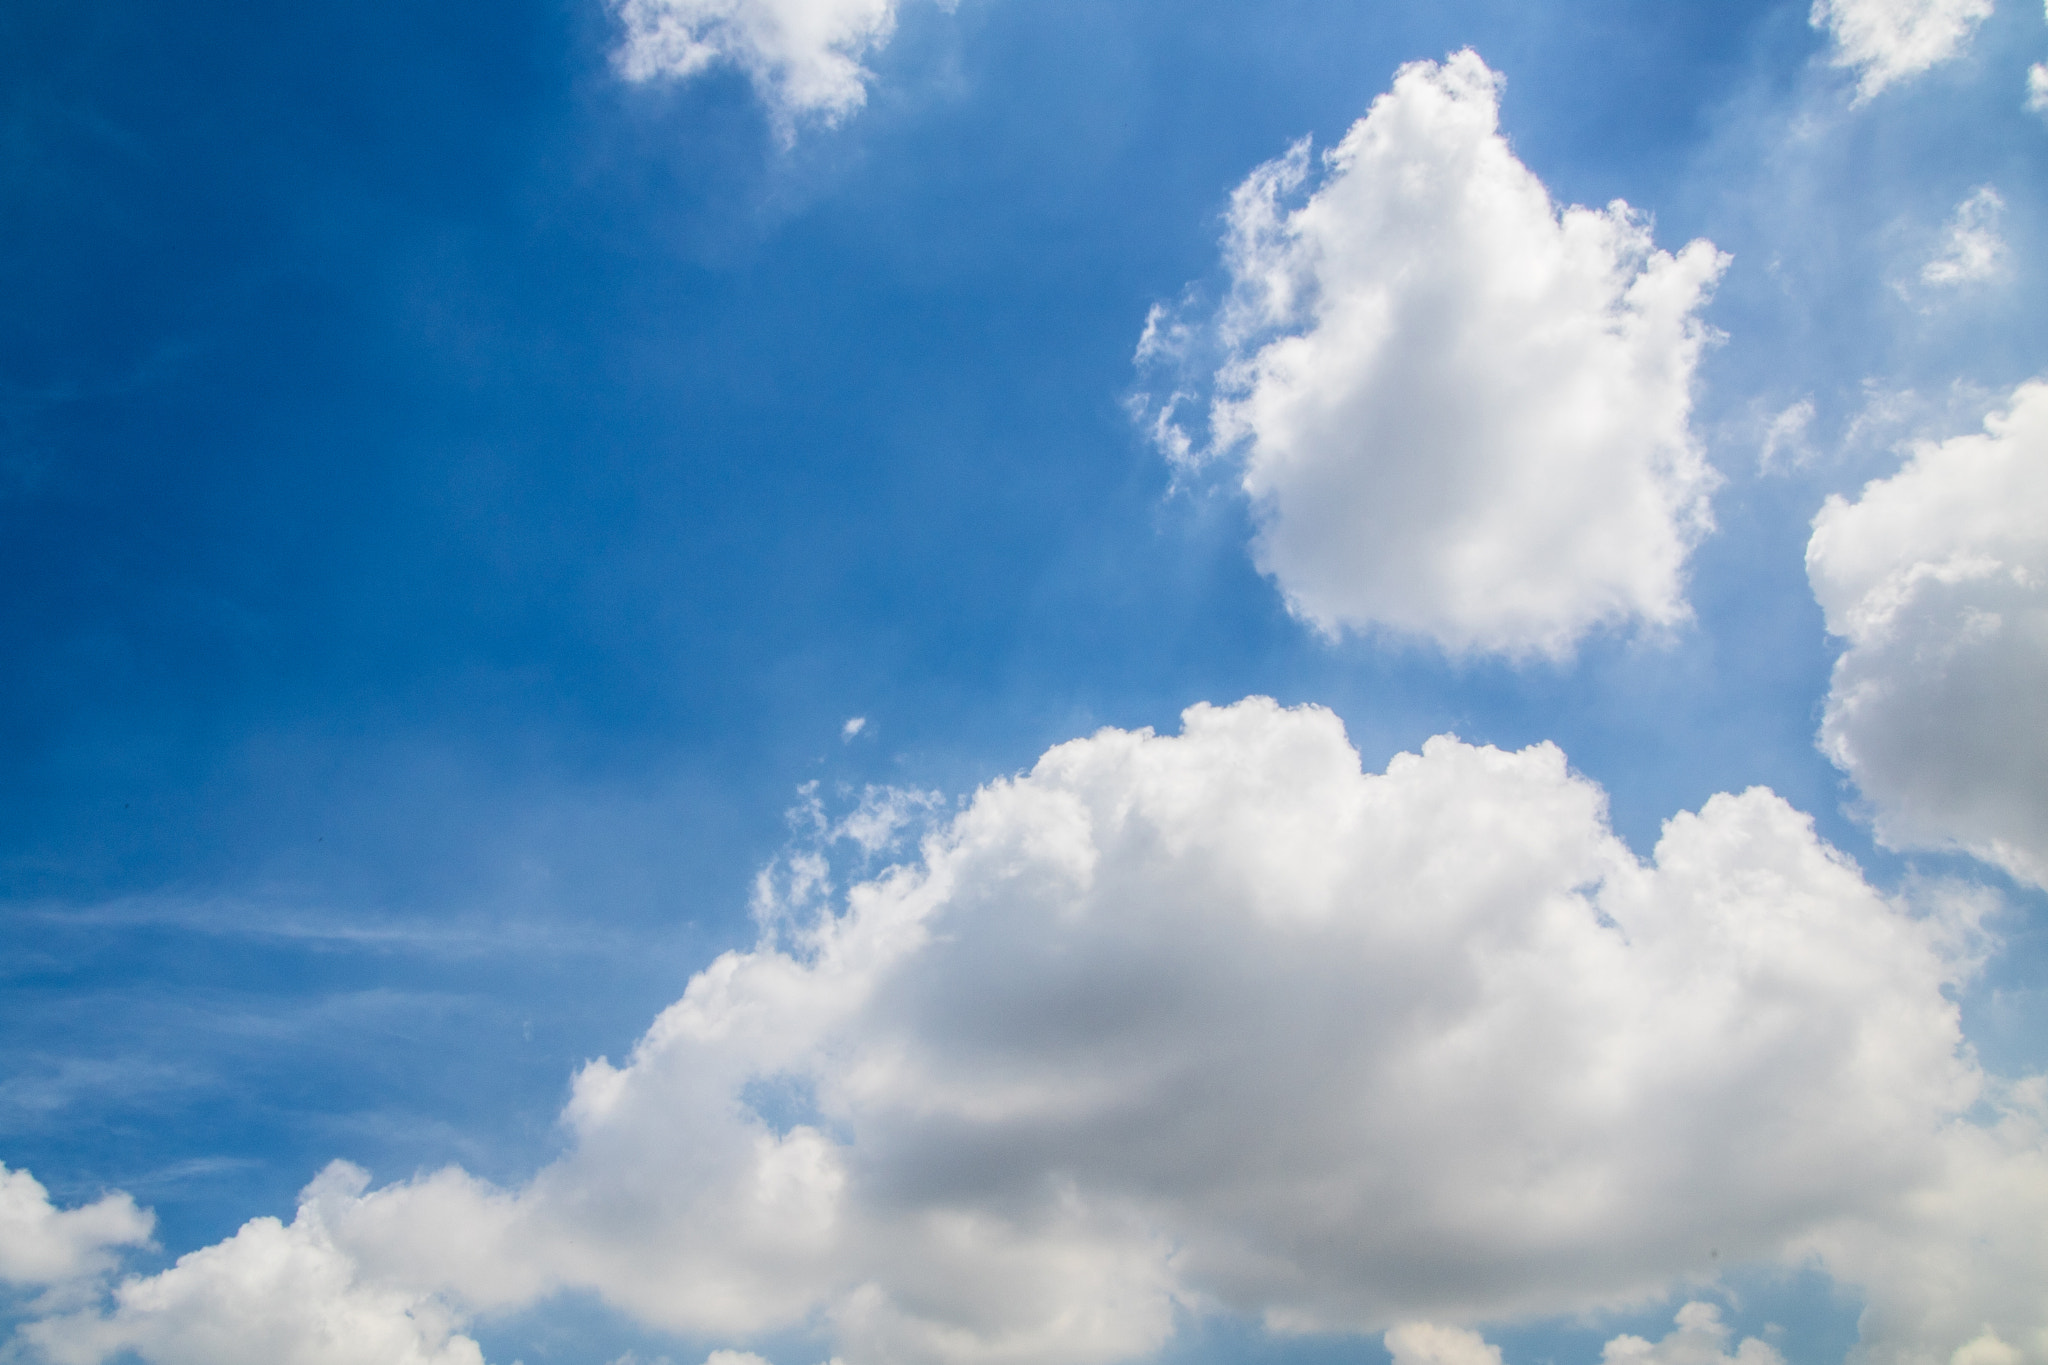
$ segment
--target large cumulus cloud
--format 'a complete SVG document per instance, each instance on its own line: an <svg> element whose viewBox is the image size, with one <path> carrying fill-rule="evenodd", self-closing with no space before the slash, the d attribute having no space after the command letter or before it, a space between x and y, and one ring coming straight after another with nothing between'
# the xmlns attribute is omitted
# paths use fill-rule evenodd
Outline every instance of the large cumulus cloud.
<svg viewBox="0 0 2048 1365"><path fill-rule="evenodd" d="M2048 882L2048 647L2048 422L2048 381L2021 385L1981 433L1916 446L1898 474L1869 483L1854 502L1832 497L1816 518L1807 553L1808 574L1831 631L1849 644L1834 670L1822 731L1823 748L1856 782L1872 811L1879 839L1893 847L1949 847L1967 850L2038 886Z"/></svg>
<svg viewBox="0 0 2048 1365"><path fill-rule="evenodd" d="M1970 970L1970 903L1915 913L1882 896L1769 791L1720 796L1671 820L1648 862L1609 831L1602 793L1546 744L1511 754L1442 737L1367 774L1333 714L1258 700L1187 711L1179 736L1110 730L1051 749L1029 773L990 785L926 838L918 856L805 911L781 892L763 898L764 940L705 968L620 1065L595 1061L576 1078L569 1151L524 1187L500 1190L455 1169L371 1191L343 1167L316 1183L297 1224L242 1236L346 1257L332 1284L436 1333L415 1296L429 1288L461 1312L492 1312L572 1287L592 1291L646 1322L729 1344L808 1324L852 1365L1104 1362L1142 1356L1166 1341L1179 1311L1251 1313L1278 1331L1385 1331L1414 1360L1490 1359L1462 1325L1637 1300L1730 1263L1815 1254L1867 1272L1876 1293L1907 1284L1905 1255L1957 1273L1905 1289L1869 1344L1906 1360L1980 1339L2027 1343L2043 1316L2022 1290L2048 1264L2038 1230L1984 1242L1986 1205L2021 1219L2046 1189L2037 1135L1962 1122L1991 1093L1964 1049L1949 989ZM125 1287L107 1338L81 1319L68 1340L142 1343L148 1304L192 1302L157 1279ZM1622 1343L1621 1358L1690 1359L1679 1347Z"/></svg>
<svg viewBox="0 0 2048 1365"><path fill-rule="evenodd" d="M1560 655L1592 628L1638 621L1665 626L1684 618L1683 570L1690 548L1710 525L1707 498L1714 481L1689 429L1692 377L1708 334L1696 315L1727 259L1702 240L1673 256L1655 248L1648 223L1625 204L1558 210L1540 180L1516 158L1498 127L1499 79L1469 50L1442 63L1411 63L1337 146L1312 165L1306 142L1256 171L1232 195L1226 251L1232 294L1210 319L1155 310L1138 351L1141 365L1178 367L1177 391L1150 408L1156 436L1183 465L1235 451L1260 524L1254 554L1299 614L1326 631L1375 626L1433 638L1449 649ZM1185 416L1208 392L1208 435L1198 442Z"/></svg>

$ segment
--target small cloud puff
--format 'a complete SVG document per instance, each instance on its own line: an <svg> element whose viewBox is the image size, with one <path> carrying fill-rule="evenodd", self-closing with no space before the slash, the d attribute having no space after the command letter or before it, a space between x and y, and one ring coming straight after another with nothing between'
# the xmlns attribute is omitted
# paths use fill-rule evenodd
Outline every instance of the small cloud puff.
<svg viewBox="0 0 2048 1365"><path fill-rule="evenodd" d="M1833 40L1833 65L1855 69L1858 76L1858 101L1867 100L1893 84L1924 72L1956 56L1994 7L1991 0L1816 0L1809 15L1813 27L1825 30Z"/></svg>
<svg viewBox="0 0 2048 1365"><path fill-rule="evenodd" d="M845 721L841 729L842 739L849 742L864 731L868 724L867 718L863 716L854 716Z"/></svg>
<svg viewBox="0 0 2048 1365"><path fill-rule="evenodd" d="M0 1282L27 1287L48 1288L99 1275L115 1267L114 1249L147 1245L154 1227L154 1217L124 1193L111 1193L81 1208L59 1209L51 1203L46 1188L27 1171L11 1170L0 1163Z"/></svg>
<svg viewBox="0 0 2048 1365"><path fill-rule="evenodd" d="M865 104L869 73L862 60L886 44L895 27L899 0L614 0L613 8L625 27L625 39L613 56L618 69L627 79L689 78L715 65L735 66L749 78L785 142L792 138L798 121L810 119L832 126Z"/></svg>
<svg viewBox="0 0 2048 1365"><path fill-rule="evenodd" d="M1980 187L1958 205L1948 225L1940 252L1922 268L1921 279L1927 284L1951 286L1995 280L2005 273L2007 248L1998 228L2006 204L1994 188L1987 185Z"/></svg>
<svg viewBox="0 0 2048 1365"><path fill-rule="evenodd" d="M1655 249L1648 224L1624 204L1560 210L1498 129L1499 76L1468 51L1407 66L1333 150L1312 160L1306 140L1255 171L1232 195L1225 252L1232 292L1211 318L1155 307L1136 351L1140 368L1171 373L1171 392L1137 405L1153 439L1183 473L1224 455L1237 456L1259 527L1252 553L1297 614L1327 634L1374 627L1433 640L1449 651L1563 657L1591 629L1634 622L1666 627L1686 618L1682 571L1691 548L1710 527L1708 496L1715 483L1690 430L1692 376L1711 332L1696 317L1728 259L1702 240L1674 255ZM1206 418L1207 439L1196 441L1188 422Z"/></svg>

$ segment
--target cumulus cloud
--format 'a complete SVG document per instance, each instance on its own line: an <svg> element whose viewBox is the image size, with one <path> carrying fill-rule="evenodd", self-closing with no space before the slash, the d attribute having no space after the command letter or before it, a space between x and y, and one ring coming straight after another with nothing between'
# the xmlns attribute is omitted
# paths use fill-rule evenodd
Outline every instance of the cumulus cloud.
<svg viewBox="0 0 2048 1365"><path fill-rule="evenodd" d="M1696 1300L1687 1304L1676 1314L1676 1329L1656 1343L1627 1333L1609 1340L1602 1349L1602 1365L1785 1365L1781 1356L1770 1344L1755 1338L1745 1338L1732 1353L1726 1349L1732 1333L1722 1320L1718 1306ZM1410 1322L1388 1332L1383 1340L1395 1365L1502 1365L1502 1352L1475 1331Z"/></svg>
<svg viewBox="0 0 2048 1365"><path fill-rule="evenodd" d="M1188 711L1179 737L1110 730L1051 750L1028 775L991 785L925 843L920 860L851 887L840 906L707 967L623 1062L586 1067L567 1110L574 1148L522 1189L498 1190L455 1169L365 1194L338 1178L317 1185L301 1218L383 1283L433 1286L471 1310L526 1303L562 1286L591 1290L653 1325L730 1339L821 1321L848 1362L1092 1362L1141 1356L1166 1340L1178 1309L1251 1312L1277 1330L1387 1331L1411 1353L1456 1353L1464 1338L1413 1324L1556 1313L1633 1298L1708 1269L1710 1247L1735 1260L1775 1256L1853 1218L1884 1226L1951 1169L1950 1125L1981 1093L1943 988L1967 968L1945 949L1954 927L1889 903L1768 791L1720 796L1670 822L1651 862L1637 861L1606 827L1602 795L1548 745L1510 754L1442 737L1368 775L1330 713L1257 701ZM2014 1340L2027 1325L1963 1284L1955 1311Z"/></svg>
<svg viewBox="0 0 2048 1365"><path fill-rule="evenodd" d="M27 1171L11 1170L0 1164L0 1281L19 1286L51 1287L101 1274L115 1266L114 1249L147 1244L154 1225L153 1215L138 1208L128 1194L115 1192L79 1208L59 1209L51 1203L46 1188Z"/></svg>
<svg viewBox="0 0 2048 1365"><path fill-rule="evenodd" d="M1893 83L1915 76L1958 55L1979 24L1993 12L1993 0L1815 0L1810 16L1813 27L1825 30L1833 40L1833 64L1857 71L1859 100L1868 99Z"/></svg>
<svg viewBox="0 0 2048 1365"><path fill-rule="evenodd" d="M1999 230L2005 202L1992 186L1981 186L1958 205L1948 225L1940 252L1922 268L1921 279L1928 284L1956 285L1994 280L2004 273L2007 248Z"/></svg>
<svg viewBox="0 0 2048 1365"><path fill-rule="evenodd" d="M2048 64L2037 63L2028 68L2026 108L2033 112L2048 113Z"/></svg>
<svg viewBox="0 0 2048 1365"><path fill-rule="evenodd" d="M1502 1365L1502 1355L1498 1347L1486 1342L1480 1334L1470 1330L1425 1323L1406 1323L1388 1331L1382 1340L1392 1359L1392 1365Z"/></svg>
<svg viewBox="0 0 2048 1365"><path fill-rule="evenodd" d="M2048 1312L2040 1287L2048 1282L2048 1083L2037 1077L1995 1088L1988 1098L1999 1116L1991 1126L1955 1124L1943 1135L1941 1176L1883 1215L1840 1223L1810 1238L1809 1249L1868 1291L1862 1326L1869 1365L1917 1365L1946 1358L1948 1365L2035 1365L2048 1360Z"/></svg>
<svg viewBox="0 0 2048 1365"><path fill-rule="evenodd" d="M22 1327L20 1337L51 1365L96 1365L115 1358L139 1358L153 1365L484 1365L478 1344L454 1331L455 1321L445 1307L423 1292L364 1280L351 1257L334 1244L316 1211L318 1198L361 1191L361 1175L339 1167L308 1191L309 1202L290 1226L270 1217L252 1220L226 1241L182 1257L172 1268L150 1277L132 1277L115 1288L112 1305L44 1319Z"/></svg>
<svg viewBox="0 0 2048 1365"><path fill-rule="evenodd" d="M1656 1343L1631 1335L1618 1336L1604 1345L1602 1357L1603 1365L1784 1365L1781 1355L1770 1344L1755 1338L1745 1338L1731 1354L1726 1348L1732 1332L1721 1319L1719 1307L1703 1301L1686 1304L1676 1316L1676 1329Z"/></svg>
<svg viewBox="0 0 2048 1365"><path fill-rule="evenodd" d="M834 124L864 104L870 75L862 60L887 43L895 27L899 0L613 0L626 35L614 58L620 71L629 79L687 78L717 65L735 66L748 77L786 139L802 118Z"/></svg>
<svg viewBox="0 0 2048 1365"><path fill-rule="evenodd" d="M122 1284L111 1310L48 1320L31 1330L58 1365L101 1361L122 1348L158 1362L475 1362L456 1315L528 1306L564 1288L592 1292L644 1322L740 1350L762 1334L816 1326L847 1365L1089 1365L1156 1351L1184 1311L1249 1313L1275 1331L1381 1332L1400 1365L1497 1365L1492 1348L1460 1325L1631 1303L1731 1263L1815 1255L1870 1294L1865 1348L1899 1365L1996 1343L2043 1361L2048 1169L2027 1086L1988 1085L1964 1049L1950 989L1973 969L1971 897L1910 909L1879 894L1785 802L1759 788L1672 818L1647 862L1610 832L1603 794L1548 744L1512 753L1441 737L1367 774L1333 714L1257 700L1188 710L1179 736L1110 730L1050 749L1028 773L991 784L925 837L920 854L796 915L764 916L762 941L707 966L622 1061L583 1068L566 1111L570 1150L521 1188L501 1189L454 1168L372 1191L345 1165L314 1182L293 1225L263 1219L158 1276ZM1696 1365L1726 1352L1706 1313L1690 1310L1663 1344L1621 1342L1618 1358ZM1962 1118L1987 1099L2008 1117L1987 1128ZM1740 1365L1774 1365L1745 1344Z"/></svg>
<svg viewBox="0 0 2048 1365"><path fill-rule="evenodd" d="M1233 193L1225 251L1232 292L1212 318L1155 308L1137 352L1141 367L1177 370L1173 393L1141 408L1156 441L1183 468L1234 453L1260 523L1253 555L1297 613L1327 633L1372 626L1432 638L1449 650L1561 655L1592 628L1635 621L1667 626L1685 617L1682 572L1690 548L1709 527L1708 496L1715 481L1690 433L1691 383L1708 331L1696 317L1727 259L1702 240L1673 255L1655 248L1648 223L1619 200L1605 209L1557 208L1539 179L1515 157L1498 126L1499 78L1470 50L1438 63L1411 63L1335 148L1312 161L1306 141L1256 171ZM1206 391L1207 438L1197 441L1183 414L1199 411Z"/></svg>
<svg viewBox="0 0 2048 1365"><path fill-rule="evenodd" d="M1889 847L1960 848L2038 886L2048 882L2048 687L2048 519L2048 382L2033 381L2015 390L2005 411L1987 417L1984 432L1916 446L1898 474L1868 483L1855 502L1832 496L1816 518L1807 553L1808 574L1829 628L1849 646L1835 665L1820 738L1827 755L1855 780L1873 815L1877 837Z"/></svg>

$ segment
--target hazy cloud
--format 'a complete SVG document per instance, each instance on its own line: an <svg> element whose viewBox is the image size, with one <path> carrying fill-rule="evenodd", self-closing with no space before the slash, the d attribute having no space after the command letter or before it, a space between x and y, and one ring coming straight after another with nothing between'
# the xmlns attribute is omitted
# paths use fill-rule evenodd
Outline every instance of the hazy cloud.
<svg viewBox="0 0 2048 1365"><path fill-rule="evenodd" d="M1993 280L2004 274L2007 248L1998 228L2006 204L1993 187L1988 185L1980 187L1958 205L1948 225L1939 254L1922 268L1921 279L1928 284L1955 285Z"/></svg>
<svg viewBox="0 0 2048 1365"><path fill-rule="evenodd" d="M1827 31L1833 42L1833 64L1854 69L1858 78L1858 99L1867 99L1896 82L1919 74L1959 54L1979 24L1993 12L1993 0L1815 0L1810 16L1813 27Z"/></svg>

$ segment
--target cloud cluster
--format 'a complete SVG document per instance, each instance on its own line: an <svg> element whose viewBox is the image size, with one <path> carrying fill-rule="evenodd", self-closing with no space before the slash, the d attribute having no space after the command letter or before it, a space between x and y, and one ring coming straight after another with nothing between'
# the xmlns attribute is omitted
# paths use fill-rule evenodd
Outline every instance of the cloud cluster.
<svg viewBox="0 0 2048 1365"><path fill-rule="evenodd" d="M1858 77L1858 99L1869 99L1893 83L1918 75L1958 55L1979 24L1993 12L1993 0L1815 0L1810 16L1813 27L1825 30L1833 40L1833 64L1854 69Z"/></svg>
<svg viewBox="0 0 2048 1365"><path fill-rule="evenodd" d="M818 1324L850 1365L1110 1362L1157 1349L1181 1310L1246 1312L1278 1331L1387 1331L1416 1359L1463 1362L1456 1337L1412 1324L1551 1315L1650 1295L1725 1263L1836 1249L1929 1235L1916 1210L1956 1188L2042 1194L2039 1144L1956 1126L1983 1091L1944 990L1971 967L1953 948L1964 915L1912 913L1881 896L1770 792L1724 795L1670 821L1651 861L1638 861L1606 826L1603 795L1547 744L1511 754L1442 737L1368 775L1331 713L1255 700L1187 711L1180 736L1110 730L1051 749L1028 774L991 785L925 841L921 859L851 887L840 904L712 963L618 1066L599 1060L580 1072L567 1113L573 1148L520 1189L500 1190L455 1169L369 1192L347 1167L322 1177L291 1227L264 1220L160 1276L123 1285L114 1312L37 1328L68 1365L124 1345L162 1362L199 1358L200 1324L249 1320L275 1360L354 1361L280 1346L288 1332L353 1314L391 1336L384 1360L472 1360L424 1290L469 1313L526 1305L564 1287L592 1291L649 1324L737 1345L771 1331ZM2021 1341L2040 1311L1967 1280L1936 1283L1941 1310L1888 1321L1901 1349L1952 1349L1950 1318ZM1951 1218L1921 1257L1984 1229Z"/></svg>
<svg viewBox="0 0 2048 1365"><path fill-rule="evenodd" d="M97 1365L111 1359L136 1357L153 1365L484 1365L477 1343L454 1331L454 1315L423 1289L366 1282L353 1258L335 1246L312 1203L289 1226L269 1217L252 1220L226 1241L186 1255L160 1275L127 1279L114 1290L111 1310L87 1309L30 1323L21 1329L22 1340L51 1365ZM316 1182L308 1197L329 1193L345 1169Z"/></svg>
<svg viewBox="0 0 2048 1365"><path fill-rule="evenodd" d="M2005 410L1987 418L1984 432L1916 446L1898 474L1869 483L1854 502L1833 496L1816 518L1807 553L1808 574L1831 631L1849 644L1835 666L1821 733L1824 750L1856 783L1871 808L1878 838L1890 847L1961 848L2041 887L2048 882L2048 686L2048 519L2048 381L2019 386Z"/></svg>
<svg viewBox="0 0 2048 1365"><path fill-rule="evenodd" d="M1673 256L1654 247L1648 225L1625 205L1557 210L1541 181L1516 158L1498 127L1499 78L1469 51L1408 66L1337 146L1312 166L1306 141L1254 172L1232 195L1226 251L1232 294L1213 319L1190 321L1156 309L1138 351L1141 365L1180 364L1182 388L1152 413L1156 437L1183 465L1242 448L1242 482L1260 521L1254 558L1281 586L1293 610L1327 632L1375 626L1434 639L1448 650L1563 655L1590 629L1634 620L1665 626L1686 616L1681 573L1690 548L1709 527L1708 496L1715 481L1689 429L1693 374L1708 332L1696 316L1727 259L1702 240ZM1207 387L1209 439L1197 444L1178 415Z"/></svg>
<svg viewBox="0 0 2048 1365"><path fill-rule="evenodd" d="M786 139L804 117L835 123L865 103L868 74L862 59L886 43L894 28L899 0L613 0L626 32L615 58L621 72L631 80L692 76L715 65L733 65L747 75Z"/></svg>

